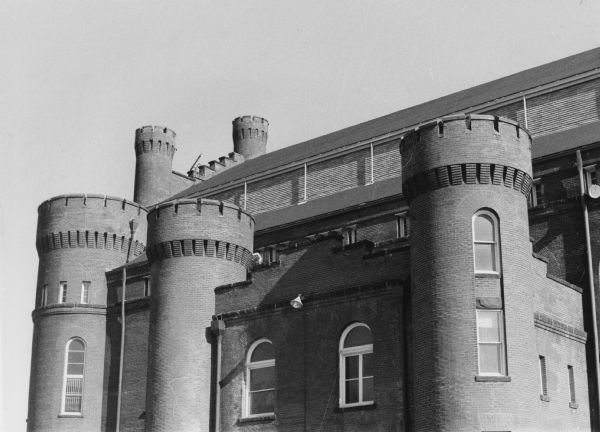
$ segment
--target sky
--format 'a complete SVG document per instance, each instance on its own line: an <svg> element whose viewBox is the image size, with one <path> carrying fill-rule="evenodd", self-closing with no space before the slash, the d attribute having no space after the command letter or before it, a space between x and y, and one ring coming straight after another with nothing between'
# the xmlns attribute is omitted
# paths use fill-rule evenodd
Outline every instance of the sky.
<svg viewBox="0 0 600 432"><path fill-rule="evenodd" d="M35 245L37 206L47 198L66 193L101 193L132 199L135 162L134 129L149 124L165 126L178 132L174 169L185 173L200 153L204 163L232 151L231 120L243 114L261 115L270 121L268 152L494 79L600 46L600 0L517 0L323 1L264 0L242 1L2 1L0 5L0 58L0 271L0 371L0 427L8 432L25 430L37 264Z"/></svg>

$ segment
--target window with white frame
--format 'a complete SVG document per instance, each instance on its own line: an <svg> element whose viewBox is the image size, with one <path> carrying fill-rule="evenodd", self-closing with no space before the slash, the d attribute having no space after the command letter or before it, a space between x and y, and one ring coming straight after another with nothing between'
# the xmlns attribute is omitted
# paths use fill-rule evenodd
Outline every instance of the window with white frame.
<svg viewBox="0 0 600 432"><path fill-rule="evenodd" d="M342 230L343 239L343 244L344 246L353 244L357 242L357 232L355 227L347 227Z"/></svg>
<svg viewBox="0 0 600 432"><path fill-rule="evenodd" d="M533 180L532 187L529 194L528 201L529 207L536 207L542 203L543 195L543 185L540 179L538 178Z"/></svg>
<svg viewBox="0 0 600 432"><path fill-rule="evenodd" d="M342 334L340 341L339 352L339 368L340 372L339 387L339 403L340 407L348 407L364 405L369 405L374 403L374 384L373 347L372 334L370 329L366 324L360 323L354 323L346 328Z"/></svg>
<svg viewBox="0 0 600 432"><path fill-rule="evenodd" d="M42 287L40 298L40 305L41 307L45 307L47 305L48 289L48 285L46 284L45 283Z"/></svg>
<svg viewBox="0 0 600 432"><path fill-rule="evenodd" d="M261 339L254 342L249 349L246 362L246 382L244 412L244 417L254 417L274 414L275 388L275 358L273 344L267 339Z"/></svg>
<svg viewBox="0 0 600 432"><path fill-rule="evenodd" d="M479 210L473 217L472 225L473 227L473 241L474 267L475 273L481 273L498 274L500 270L499 247L499 243L498 220L495 214L487 210Z"/></svg>
<svg viewBox="0 0 600 432"><path fill-rule="evenodd" d="M90 281L82 281L81 290L81 294L80 303L85 304L89 303L89 298L91 283Z"/></svg>
<svg viewBox="0 0 600 432"><path fill-rule="evenodd" d="M589 191L589 187L593 184L599 185L597 170L597 166L595 165L590 165L585 167L584 166L584 170L586 182L586 190L587 188Z"/></svg>
<svg viewBox="0 0 600 432"><path fill-rule="evenodd" d="M410 224L408 215L405 211L404 213L400 213L396 215L397 238L401 239L409 237L410 229Z"/></svg>
<svg viewBox="0 0 600 432"><path fill-rule="evenodd" d="M479 375L496 376L502 376L506 375L506 358L504 336L504 329L503 314L502 310L477 309L477 328Z"/></svg>
<svg viewBox="0 0 600 432"><path fill-rule="evenodd" d="M147 297L151 295L151 287L150 278L146 277L143 281L144 285L144 296Z"/></svg>
<svg viewBox="0 0 600 432"><path fill-rule="evenodd" d="M277 263L279 259L278 252L276 246L268 246L270 247L265 247L262 251L263 264L270 264Z"/></svg>
<svg viewBox="0 0 600 432"><path fill-rule="evenodd" d="M59 284L59 294L58 303L66 303L67 299L67 282L63 281L62 280Z"/></svg>
<svg viewBox="0 0 600 432"><path fill-rule="evenodd" d="M63 393L61 408L61 414L82 414L83 391L85 352L85 344L80 338L75 338L67 341L64 370Z"/></svg>

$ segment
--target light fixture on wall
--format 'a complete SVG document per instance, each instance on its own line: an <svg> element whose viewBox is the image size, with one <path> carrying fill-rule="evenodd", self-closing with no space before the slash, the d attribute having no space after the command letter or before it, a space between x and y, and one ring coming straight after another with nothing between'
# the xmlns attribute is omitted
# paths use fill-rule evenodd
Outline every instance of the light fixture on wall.
<svg viewBox="0 0 600 432"><path fill-rule="evenodd" d="M302 299L305 298L300 294L298 294L297 297L296 297L290 301L290 305L295 309L300 309L304 306L303 305Z"/></svg>

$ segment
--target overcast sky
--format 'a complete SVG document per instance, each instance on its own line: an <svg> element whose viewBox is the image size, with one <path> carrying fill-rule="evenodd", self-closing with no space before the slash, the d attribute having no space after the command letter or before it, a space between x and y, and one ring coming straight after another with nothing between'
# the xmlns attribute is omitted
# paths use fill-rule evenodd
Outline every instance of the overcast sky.
<svg viewBox="0 0 600 432"><path fill-rule="evenodd" d="M65 193L100 193L132 198L135 158L133 146L134 130L141 125L154 124L170 127L178 133L174 169L185 172L201 152L205 163L231 151L231 119L243 114L262 115L270 121L268 152L280 148L519 71L600 46L600 0L456 1L181 1L177 2L119 1L4 1L0 6L2 21L0 25L0 161L0 253L2 349L1 401L4 431L25 430L37 261L35 246L37 207L46 198Z"/></svg>

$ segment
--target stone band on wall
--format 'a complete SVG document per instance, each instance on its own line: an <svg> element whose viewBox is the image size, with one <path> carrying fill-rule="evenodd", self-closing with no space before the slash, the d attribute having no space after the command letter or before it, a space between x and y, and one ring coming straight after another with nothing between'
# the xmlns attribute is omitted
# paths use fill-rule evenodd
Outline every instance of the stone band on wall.
<svg viewBox="0 0 600 432"><path fill-rule="evenodd" d="M251 263L252 253L247 249L241 246L228 242L211 239L183 239L167 241L152 245L145 251L150 262L158 261L170 258L189 256L199 256L220 258L239 263L248 269Z"/></svg>
<svg viewBox="0 0 600 432"><path fill-rule="evenodd" d="M506 187L511 188L521 193L526 197L529 195L532 185L532 179L530 175L520 170L513 167L503 165L486 163L465 163L438 167L417 174L403 182L403 194L409 202L421 194L445 187L466 184L472 185L477 184L483 184L502 185Z"/></svg>

